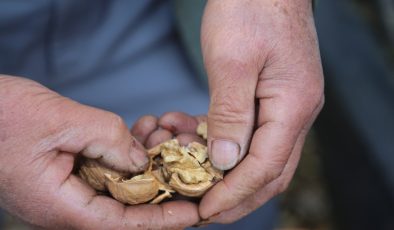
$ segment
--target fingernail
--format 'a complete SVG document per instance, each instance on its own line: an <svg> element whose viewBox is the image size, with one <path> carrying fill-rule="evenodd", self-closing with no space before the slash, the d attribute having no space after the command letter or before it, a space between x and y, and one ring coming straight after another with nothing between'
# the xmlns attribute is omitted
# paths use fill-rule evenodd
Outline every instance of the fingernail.
<svg viewBox="0 0 394 230"><path fill-rule="evenodd" d="M148 164L149 160L149 158L142 153L137 153L133 152L132 155L132 160L136 167L140 170L141 170L145 169Z"/></svg>
<svg viewBox="0 0 394 230"><path fill-rule="evenodd" d="M134 139L132 139L130 154L132 161L136 167L137 169L141 170L145 169L145 168L149 162L149 159L147 155L143 149L143 147L141 147L138 141Z"/></svg>
<svg viewBox="0 0 394 230"><path fill-rule="evenodd" d="M217 168L222 170L226 170L230 169L234 167L238 161L240 153L240 148L239 144L229 140L217 139L212 141L211 146L211 154L210 159L213 165Z"/></svg>

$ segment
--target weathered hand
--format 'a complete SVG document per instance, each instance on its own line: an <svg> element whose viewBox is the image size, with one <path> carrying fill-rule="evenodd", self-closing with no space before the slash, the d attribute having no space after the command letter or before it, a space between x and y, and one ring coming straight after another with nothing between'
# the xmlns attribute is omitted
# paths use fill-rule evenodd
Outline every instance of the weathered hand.
<svg viewBox="0 0 394 230"><path fill-rule="evenodd" d="M250 0L246 1L230 0L225 1L211 0L207 3L203 19L202 32L202 49L209 80L211 100L208 116L208 142L210 157L215 166L221 169L230 169L238 165L203 197L199 209L201 217L215 222L226 223L232 222L246 215L286 188L297 166L305 136L323 105L323 77L310 0Z"/></svg>
<svg viewBox="0 0 394 230"><path fill-rule="evenodd" d="M30 80L0 75L0 206L12 214L20 218L31 225L43 228L78 229L166 229L181 228L195 224L199 219L196 205L185 201L168 202L161 205L150 205L126 206L109 197L98 194L72 173L76 157L80 154L90 158L100 159L103 164L118 170L134 172L143 170L147 163L148 159L141 144L133 138L121 118L109 112L82 105L61 96Z"/></svg>

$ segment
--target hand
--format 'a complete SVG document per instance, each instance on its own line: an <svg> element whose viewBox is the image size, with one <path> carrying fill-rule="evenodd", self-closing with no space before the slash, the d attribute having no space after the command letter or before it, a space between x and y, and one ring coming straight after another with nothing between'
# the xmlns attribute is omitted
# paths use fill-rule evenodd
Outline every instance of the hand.
<svg viewBox="0 0 394 230"><path fill-rule="evenodd" d="M199 123L206 120L206 116L196 116L196 117L180 112L169 112L162 115L159 119L153 116L149 115L144 116L137 120L133 126L131 130L131 134L141 143L148 149L153 147L163 142L170 140L174 138L178 139L180 145L186 146L192 142L198 142L202 144L206 145L206 141L197 135L196 130Z"/></svg>
<svg viewBox="0 0 394 230"><path fill-rule="evenodd" d="M237 220L259 207L269 199L286 189L296 168L305 137L313 122L323 105L323 77L310 0L258 0L240 1L236 0L220 1L209 0L203 18L201 37L204 60L209 80L211 100L208 116L208 142L210 158L214 165L221 169L230 169L239 164L203 197L199 209L201 217L214 222L227 223Z"/></svg>
<svg viewBox="0 0 394 230"><path fill-rule="evenodd" d="M78 229L168 229L181 228L195 224L199 219L196 205L185 201L168 202L161 205L148 205L126 206L109 197L98 194L76 176L72 174L75 160L79 153L86 157L98 159L107 166L118 170L134 172L141 171L146 167L148 160L143 147L132 136L120 117L109 112L82 105L61 96L30 80L0 75L0 206L9 212L31 225L43 228Z"/></svg>

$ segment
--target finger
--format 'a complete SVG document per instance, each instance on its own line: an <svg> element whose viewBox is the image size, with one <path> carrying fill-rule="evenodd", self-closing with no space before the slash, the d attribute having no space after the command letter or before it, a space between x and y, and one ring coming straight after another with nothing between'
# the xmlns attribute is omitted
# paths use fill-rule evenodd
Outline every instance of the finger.
<svg viewBox="0 0 394 230"><path fill-rule="evenodd" d="M247 197L253 194L262 187L280 175L282 169L287 161L287 158L292 150L291 148L294 144L293 137L284 130L273 125L269 125L257 130L254 135L251 145L249 153L242 162L227 175L204 196L200 204L200 213L202 218L205 219L211 216L234 207L244 200ZM275 152L275 156L268 156L270 152Z"/></svg>
<svg viewBox="0 0 394 230"><path fill-rule="evenodd" d="M138 119L131 129L131 133L140 143L145 144L146 141L150 134L158 128L158 119L154 116L150 115L146 115Z"/></svg>
<svg viewBox="0 0 394 230"><path fill-rule="evenodd" d="M97 195L93 190L85 185L76 177L72 175L60 186L50 214L52 216L47 219L62 221L52 226L66 226L73 229L178 229L193 225L199 220L196 204L183 201L166 202L160 205L146 205L126 206L109 197Z"/></svg>
<svg viewBox="0 0 394 230"><path fill-rule="evenodd" d="M147 138L146 143L146 148L151 148L159 144L168 140L172 139L173 135L170 131L164 129L160 129L155 131Z"/></svg>
<svg viewBox="0 0 394 230"><path fill-rule="evenodd" d="M258 72L252 72L257 69L246 64L235 61L212 61L213 63L206 63L208 73L211 99L208 115L208 144L210 159L215 167L224 170L232 169L243 157L247 152L254 124L255 92L258 76Z"/></svg>
<svg viewBox="0 0 394 230"><path fill-rule="evenodd" d="M175 134L184 133L195 133L198 125L198 120L193 116L180 112L171 112L164 114L159 120L159 126L170 131Z"/></svg>
<svg viewBox="0 0 394 230"><path fill-rule="evenodd" d="M67 125L61 133L59 138L63 142L59 145L61 151L77 153L82 153L85 157L97 159L108 167L118 170L135 172L140 171L147 167L149 160L143 147L136 139L132 137L126 125L120 117L112 113L105 111L71 102L72 111L79 111L62 117L67 117Z"/></svg>
<svg viewBox="0 0 394 230"><path fill-rule="evenodd" d="M204 140L199 136L195 134L183 133L178 135L177 134L176 140L177 138L181 146L186 146L190 143L193 142L197 142L201 144L206 145L206 141Z"/></svg>
<svg viewBox="0 0 394 230"><path fill-rule="evenodd" d="M243 201L238 205L232 209L226 210L213 217L208 220L211 222L220 223L225 224L234 222L249 214L261 206L269 200L278 194L284 191L289 185L290 181L293 176L300 158L306 135L307 131L303 131L299 136L289 159L281 175L277 178L272 181L265 186L261 188L254 194L250 196Z"/></svg>
<svg viewBox="0 0 394 230"><path fill-rule="evenodd" d="M203 219L221 212L232 208L239 204L245 199L253 194L281 175L299 136L310 127L322 106L323 103L311 105L315 109L308 109L306 105L304 110L296 108L294 101L298 98L284 99L279 100L269 97L260 100L259 123L260 127L255 131L247 157L220 182L211 189L204 197L200 205L200 213Z"/></svg>

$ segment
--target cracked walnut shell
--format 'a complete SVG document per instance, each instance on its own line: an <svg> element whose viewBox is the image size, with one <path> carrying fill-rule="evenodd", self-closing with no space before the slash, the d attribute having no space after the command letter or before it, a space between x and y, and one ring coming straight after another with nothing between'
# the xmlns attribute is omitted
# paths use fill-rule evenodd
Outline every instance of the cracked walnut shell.
<svg viewBox="0 0 394 230"><path fill-rule="evenodd" d="M185 196L192 197L200 197L217 182L223 178L223 172L213 167L209 161L206 146L196 142L189 143L189 146L181 146L176 138L160 144L149 150L150 162L149 168L142 174L129 178L125 175L115 171L105 168L93 160L89 160L81 166L79 173L82 178L86 181L94 188L99 191L108 190L115 199L123 203L132 204L130 205L149 202L155 204L161 202L163 199L172 197L171 193L177 192ZM206 123L202 123L197 130L199 135L206 137Z"/></svg>

